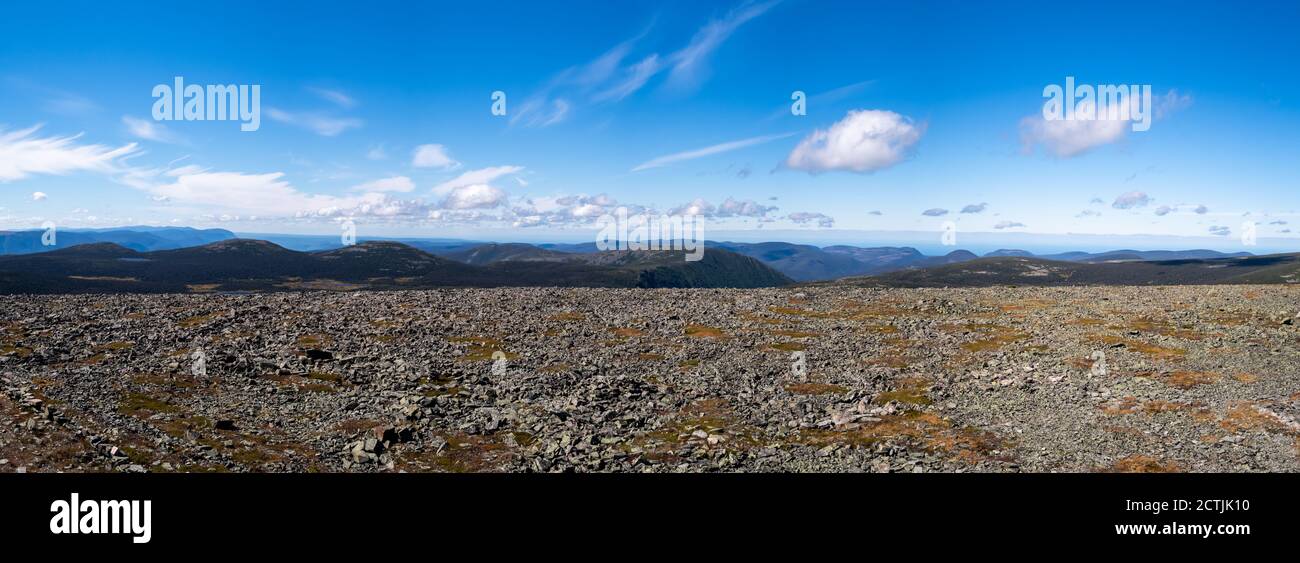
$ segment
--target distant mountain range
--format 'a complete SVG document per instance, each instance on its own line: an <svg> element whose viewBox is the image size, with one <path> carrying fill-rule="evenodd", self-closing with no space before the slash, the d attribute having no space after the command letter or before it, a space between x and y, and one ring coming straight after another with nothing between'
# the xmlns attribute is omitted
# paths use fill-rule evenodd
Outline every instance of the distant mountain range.
<svg viewBox="0 0 1300 563"><path fill-rule="evenodd" d="M235 238L234 233L223 229L195 229L187 227L160 227L135 226L107 229L56 229L54 233L55 246L44 246L42 238L45 230L0 231L0 255L9 255L45 252L85 244L104 242L112 243L137 251L144 252L191 247Z"/></svg>
<svg viewBox="0 0 1300 563"><path fill-rule="evenodd" d="M1300 254L1277 254L1260 256L1242 256L1139 261L1135 260L1065 261L1015 256L990 257L923 269L910 269L873 276L849 277L822 283L874 287L974 287L997 286L1140 285L1257 284L1285 284L1300 283Z"/></svg>
<svg viewBox="0 0 1300 563"><path fill-rule="evenodd" d="M562 260L500 260L469 264L433 255L400 242L370 241L333 250L313 252L293 251L263 240L232 239L195 247L142 253L113 243L94 243L43 253L0 257L0 293L174 292L259 291L307 289L408 289L442 287L549 286L600 287L766 287L790 284L791 279L751 258L721 250L710 250L698 261L685 261L683 251L628 251L578 255Z"/></svg>
<svg viewBox="0 0 1300 563"><path fill-rule="evenodd" d="M571 244L486 243L453 239L370 240L354 246L341 246L336 238L305 235L268 235L278 242L238 238L227 230L174 227L125 227L112 229L58 231L55 249L41 245L42 230L0 232L0 292L187 291L194 285L221 291L291 289L334 284L344 288L390 288L512 285L622 287L758 287L837 280L852 284L919 286L940 285L1144 283L1222 283L1235 279L1286 282L1288 259L1271 256L1252 262L1249 252L1223 253L1211 250L1070 252L1037 256L1022 249L1001 249L979 256L964 249L930 257L911 247L818 246L780 242L706 242L705 260L687 263L680 252L600 252L594 242Z"/></svg>

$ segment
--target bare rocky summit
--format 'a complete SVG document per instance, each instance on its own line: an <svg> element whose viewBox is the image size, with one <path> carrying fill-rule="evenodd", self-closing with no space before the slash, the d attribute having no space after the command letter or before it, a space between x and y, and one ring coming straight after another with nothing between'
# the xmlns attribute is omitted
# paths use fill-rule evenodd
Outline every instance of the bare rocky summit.
<svg viewBox="0 0 1300 563"><path fill-rule="evenodd" d="M769 289L620 289L512 288L377 292L290 292L243 295L0 295L0 471L264 471L269 472L372 471L873 471L877 472L1152 471L1295 471L1300 468L1300 287L1276 286L905 289L828 287Z"/></svg>

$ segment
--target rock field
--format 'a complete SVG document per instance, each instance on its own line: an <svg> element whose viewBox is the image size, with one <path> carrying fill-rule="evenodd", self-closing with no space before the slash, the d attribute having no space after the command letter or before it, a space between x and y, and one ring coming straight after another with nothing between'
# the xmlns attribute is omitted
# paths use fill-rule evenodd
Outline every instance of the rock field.
<svg viewBox="0 0 1300 563"><path fill-rule="evenodd" d="M1289 472L1300 468L1300 287L1279 286L935 289L797 288L729 290L563 289L460 289L393 292L318 292L239 295L0 295L0 471L259 472L627 471L1032 472L1164 471Z"/></svg>

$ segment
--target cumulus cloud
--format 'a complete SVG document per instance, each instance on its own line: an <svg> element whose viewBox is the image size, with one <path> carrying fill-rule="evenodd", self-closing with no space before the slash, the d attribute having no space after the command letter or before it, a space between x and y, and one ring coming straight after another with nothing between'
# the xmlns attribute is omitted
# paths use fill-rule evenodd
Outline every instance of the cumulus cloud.
<svg viewBox="0 0 1300 563"><path fill-rule="evenodd" d="M509 214L514 220L513 225L519 227L560 226L592 223L600 216L614 213L620 206L626 209L630 216L648 211L645 207L634 205L624 205L606 194L598 194L594 196L582 195L572 195L555 198L545 197L526 200L509 210Z"/></svg>
<svg viewBox="0 0 1300 563"><path fill-rule="evenodd" d="M981 213L986 210L988 203L980 203L978 204L969 204L965 206L961 209L960 213L967 214L976 214Z"/></svg>
<svg viewBox="0 0 1300 563"><path fill-rule="evenodd" d="M1163 216L1168 214L1172 212L1173 208L1163 205L1159 207L1153 212L1158 216Z"/></svg>
<svg viewBox="0 0 1300 563"><path fill-rule="evenodd" d="M403 176L395 176L391 177L375 180L352 187L350 191L363 192L412 192L415 188L414 182L409 177Z"/></svg>
<svg viewBox="0 0 1300 563"><path fill-rule="evenodd" d="M1203 215L1208 213L1208 207L1204 205L1198 205L1193 208L1193 212L1197 214Z"/></svg>
<svg viewBox="0 0 1300 563"><path fill-rule="evenodd" d="M1061 119L1049 120L1040 113L1022 118L1020 125L1021 139L1026 152L1031 152L1035 146L1041 146L1056 157L1067 158L1083 154L1094 148L1119 141L1132 129L1134 121L1119 119ZM1165 94L1153 97L1151 110L1153 119L1161 119L1192 104L1191 96L1179 94L1175 89ZM1080 101L1075 108L1076 114L1110 115L1114 111L1122 111L1122 107L1107 105L1097 106L1095 101ZM1129 97L1130 115L1135 111L1141 111L1141 97Z"/></svg>
<svg viewBox="0 0 1300 563"><path fill-rule="evenodd" d="M38 202L46 200L48 196L43 192L36 191L38 192L33 192L31 196L33 201L37 201Z"/></svg>
<svg viewBox="0 0 1300 563"><path fill-rule="evenodd" d="M1271 225L1287 225L1288 223L1287 221L1283 220L1275 220L1268 223Z"/></svg>
<svg viewBox="0 0 1300 563"><path fill-rule="evenodd" d="M322 136L333 137L349 130L362 127L364 123L361 119L340 117L319 113L296 113L284 111L276 108L267 108L267 115L273 120L308 130Z"/></svg>
<svg viewBox="0 0 1300 563"><path fill-rule="evenodd" d="M787 219L797 224L805 224L816 223L819 228L831 228L834 224L834 219L822 213L806 212L795 212L787 215Z"/></svg>
<svg viewBox="0 0 1300 563"><path fill-rule="evenodd" d="M84 171L110 174L125 171L120 160L139 153L138 144L132 143L115 148L97 144L78 144L81 135L41 137L35 135L40 125L26 129L7 132L0 130L0 183L24 179L33 174L59 175Z"/></svg>
<svg viewBox="0 0 1300 563"><path fill-rule="evenodd" d="M880 216L884 214L880 211L878 210L875 210L868 212L869 215Z"/></svg>
<svg viewBox="0 0 1300 563"><path fill-rule="evenodd" d="M456 210L496 208L504 203L507 197L503 190L486 184L473 184L469 185L458 186L450 190L441 202L440 207L447 209Z"/></svg>
<svg viewBox="0 0 1300 563"><path fill-rule="evenodd" d="M914 124L911 119L890 111L878 110L852 110L844 118L826 130L818 129L802 140L788 156L785 163L787 167L812 173L840 170L861 173L870 173L893 166L909 156L913 147L920 139L925 127Z"/></svg>
<svg viewBox="0 0 1300 563"><path fill-rule="evenodd" d="M1131 122L1117 119L1099 119L1047 120L1041 115L1024 117L1021 122L1021 138L1026 150L1030 152L1035 145L1041 145L1057 157L1066 158L1079 155L1095 147L1115 142L1122 138L1131 126Z"/></svg>
<svg viewBox="0 0 1300 563"><path fill-rule="evenodd" d="M445 146L440 144L425 144L417 147L413 152L411 166L420 168L452 169L458 167L460 163L451 158L448 153Z"/></svg>
<svg viewBox="0 0 1300 563"><path fill-rule="evenodd" d="M1089 209L1087 209L1080 212L1076 217L1098 217L1102 215L1100 211Z"/></svg>
<svg viewBox="0 0 1300 563"><path fill-rule="evenodd" d="M1152 200L1146 193L1138 191L1129 191L1118 196L1111 205L1114 209L1129 209L1147 206Z"/></svg>
<svg viewBox="0 0 1300 563"><path fill-rule="evenodd" d="M998 230L1002 230L1012 228L1019 228L1027 226L1022 223L1014 221L1002 221L993 226Z"/></svg>
<svg viewBox="0 0 1300 563"><path fill-rule="evenodd" d="M1212 235L1221 236L1228 236L1231 232L1230 228L1225 226L1211 226L1208 230Z"/></svg>
<svg viewBox="0 0 1300 563"><path fill-rule="evenodd" d="M668 213L674 215L697 215L709 218L761 218L778 209L776 206L767 206L751 200L738 200L728 196L720 205L714 206L701 198L697 198L691 202L672 208Z"/></svg>
<svg viewBox="0 0 1300 563"><path fill-rule="evenodd" d="M665 166L673 163L701 158L708 156L732 151L792 136L794 134L779 134L755 137L718 144L693 150L676 153L655 158L641 164L630 170L634 172Z"/></svg>
<svg viewBox="0 0 1300 563"><path fill-rule="evenodd" d="M922 215L935 217L936 216L942 216L948 214L949 211L947 209L937 208L933 208L922 211Z"/></svg>

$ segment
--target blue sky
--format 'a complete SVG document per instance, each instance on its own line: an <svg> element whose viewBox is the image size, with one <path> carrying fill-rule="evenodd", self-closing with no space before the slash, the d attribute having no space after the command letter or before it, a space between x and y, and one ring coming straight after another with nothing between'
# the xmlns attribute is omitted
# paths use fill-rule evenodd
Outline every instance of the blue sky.
<svg viewBox="0 0 1300 563"><path fill-rule="evenodd" d="M1295 66L1300 5L1276 3L817 2L634 2L616 2L314 3L253 3L133 5L51 1L8 6L0 28L0 227L97 227L147 223L229 228L241 232L338 233L340 220L352 219L363 236L449 236L525 240L587 238L595 215L619 207L705 214L711 230L734 238L840 240L849 232L939 232L946 220L968 233L1174 235L1233 245L1245 220L1257 221L1259 238L1284 248L1300 229L1300 132ZM1069 76L1084 84L1150 84L1156 117L1147 131L1042 121L1043 89ZM177 75L190 84L260 85L261 127L248 133L231 121L154 121L152 89ZM807 115L790 114L793 91L807 93ZM506 93L506 116L491 114L493 91Z"/></svg>

